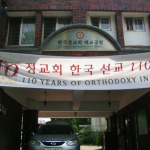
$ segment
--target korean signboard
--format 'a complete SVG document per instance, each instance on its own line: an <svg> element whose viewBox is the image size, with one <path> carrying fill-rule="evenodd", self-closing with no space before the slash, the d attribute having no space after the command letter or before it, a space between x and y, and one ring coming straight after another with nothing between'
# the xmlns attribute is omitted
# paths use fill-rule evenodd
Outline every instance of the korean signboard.
<svg viewBox="0 0 150 150"><path fill-rule="evenodd" d="M109 40L102 35L102 34L95 32L91 30L83 29L73 29L61 33L48 42L45 48L44 47L44 51L64 51L93 51L91 50L96 51L116 51L112 44L108 41Z"/></svg>

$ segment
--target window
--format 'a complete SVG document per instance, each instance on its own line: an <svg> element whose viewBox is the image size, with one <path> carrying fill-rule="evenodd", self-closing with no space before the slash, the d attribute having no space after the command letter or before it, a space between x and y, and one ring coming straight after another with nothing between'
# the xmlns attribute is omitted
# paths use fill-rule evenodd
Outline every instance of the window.
<svg viewBox="0 0 150 150"><path fill-rule="evenodd" d="M91 18L92 25L98 27L99 27L99 18Z"/></svg>
<svg viewBox="0 0 150 150"><path fill-rule="evenodd" d="M63 27L71 24L71 18L44 18L44 23L43 21L44 25L44 38L45 40L48 36L49 35L56 30L62 28Z"/></svg>
<svg viewBox="0 0 150 150"><path fill-rule="evenodd" d="M139 109L137 113L138 115L138 127L139 135L144 134L148 134L148 130L147 121L146 112L145 108L141 108L143 109Z"/></svg>
<svg viewBox="0 0 150 150"><path fill-rule="evenodd" d="M94 18L95 17L91 18L91 21L92 25L100 28L104 30L110 30L110 18L108 17L102 17L98 18L100 17Z"/></svg>
<svg viewBox="0 0 150 150"><path fill-rule="evenodd" d="M48 35L55 31L56 29L56 18L45 18L44 21L44 39L48 37Z"/></svg>
<svg viewBox="0 0 150 150"><path fill-rule="evenodd" d="M143 21L142 19L134 19L135 29L136 30L144 30Z"/></svg>
<svg viewBox="0 0 150 150"><path fill-rule="evenodd" d="M133 25L132 18L126 18L127 31L128 30L133 30Z"/></svg>
<svg viewBox="0 0 150 150"><path fill-rule="evenodd" d="M21 45L25 44L29 45L27 44L33 44L34 46L34 42L35 28L35 20L31 18L30 19L24 18L26 19L23 19L22 31L21 38Z"/></svg>
<svg viewBox="0 0 150 150"><path fill-rule="evenodd" d="M73 134L74 133L70 125L45 125L41 126L41 127L37 132L37 134Z"/></svg>
<svg viewBox="0 0 150 150"><path fill-rule="evenodd" d="M12 45L29 46L34 46L34 42L35 30L35 19L33 18L10 18L9 21L9 28L7 45Z"/></svg>
<svg viewBox="0 0 150 150"><path fill-rule="evenodd" d="M131 30L140 31L144 31L144 27L143 18L127 18L125 19L126 21L126 26L127 30Z"/></svg>

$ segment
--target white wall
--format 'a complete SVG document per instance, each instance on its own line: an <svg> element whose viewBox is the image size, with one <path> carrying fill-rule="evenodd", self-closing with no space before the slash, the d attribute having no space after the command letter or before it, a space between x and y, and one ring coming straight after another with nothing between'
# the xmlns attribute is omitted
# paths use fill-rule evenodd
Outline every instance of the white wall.
<svg viewBox="0 0 150 150"><path fill-rule="evenodd" d="M123 24L124 38L125 46L150 46L150 35L149 28L148 17L149 13L126 13L128 12L124 13L126 12L122 13L122 20ZM132 30L132 32L130 29L130 31L126 29L125 17L143 17L144 19L144 23L145 31L136 31Z"/></svg>
<svg viewBox="0 0 150 150"><path fill-rule="evenodd" d="M96 131L105 131L105 130L107 127L107 123L105 118L91 118L91 125L93 130Z"/></svg>
<svg viewBox="0 0 150 150"><path fill-rule="evenodd" d="M115 15L115 12L102 12L98 11L100 12L88 11L86 15L86 24L89 25L93 25L91 23L91 19L89 18L94 17L110 17L111 26L111 30L106 30L106 32L110 34L113 38L117 40L116 31Z"/></svg>

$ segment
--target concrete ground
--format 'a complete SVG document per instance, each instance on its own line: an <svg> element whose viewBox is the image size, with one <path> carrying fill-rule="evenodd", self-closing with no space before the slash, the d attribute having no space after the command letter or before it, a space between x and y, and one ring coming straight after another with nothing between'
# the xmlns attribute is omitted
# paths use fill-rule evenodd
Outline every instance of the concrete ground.
<svg viewBox="0 0 150 150"><path fill-rule="evenodd" d="M82 146L81 145L80 150L102 150L102 147L94 146L89 146L85 145L87 146Z"/></svg>

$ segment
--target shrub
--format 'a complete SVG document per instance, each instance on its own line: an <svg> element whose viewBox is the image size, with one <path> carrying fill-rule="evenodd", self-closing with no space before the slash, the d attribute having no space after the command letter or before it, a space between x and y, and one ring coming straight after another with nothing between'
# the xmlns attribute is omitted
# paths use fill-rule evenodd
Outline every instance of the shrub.
<svg viewBox="0 0 150 150"><path fill-rule="evenodd" d="M92 141L92 145L96 145L96 140L98 133L92 133L91 135Z"/></svg>
<svg viewBox="0 0 150 150"><path fill-rule="evenodd" d="M92 143L92 139L91 136L85 136L87 137L83 137L81 141L82 144L91 144Z"/></svg>
<svg viewBox="0 0 150 150"><path fill-rule="evenodd" d="M82 136L85 137L91 135L92 132L91 127L92 126L86 126L88 127L84 127L82 131Z"/></svg>
<svg viewBox="0 0 150 150"><path fill-rule="evenodd" d="M91 128L91 126L86 126L88 127L84 127L82 130L82 135L78 136L80 140L80 143L83 144L90 144L100 146L104 145L103 144L103 132L99 132L98 134L98 132L94 132Z"/></svg>
<svg viewBox="0 0 150 150"><path fill-rule="evenodd" d="M103 132L99 132L97 136L96 141L97 146L103 146Z"/></svg>

